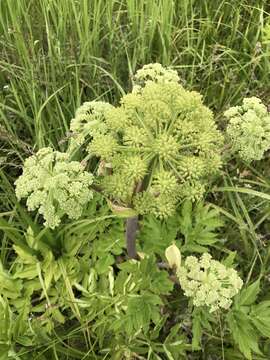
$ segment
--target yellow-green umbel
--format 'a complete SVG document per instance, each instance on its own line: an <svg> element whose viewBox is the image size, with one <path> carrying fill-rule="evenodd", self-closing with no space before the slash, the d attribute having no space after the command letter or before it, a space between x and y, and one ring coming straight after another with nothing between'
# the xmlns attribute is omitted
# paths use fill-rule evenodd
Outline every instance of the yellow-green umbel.
<svg viewBox="0 0 270 360"><path fill-rule="evenodd" d="M89 154L98 158L107 169L99 179L99 185L110 199L120 205L131 206L140 214L151 213L161 218L165 218L173 213L179 200L188 198L194 201L200 199L203 195L210 177L218 171L221 165L221 151L223 143L223 138L214 121L212 112L202 102L201 95L196 92L187 91L178 82L175 73L170 70L159 70L158 78L154 76L156 72L151 68L147 68L145 78L143 74L143 69L138 72L137 79L144 79L143 86L137 87L130 93L123 96L118 107L112 107L104 113L102 131L93 133L88 149Z"/></svg>
<svg viewBox="0 0 270 360"><path fill-rule="evenodd" d="M101 133L106 131L104 120L104 114L113 107L110 104L102 101L89 101L91 102L86 102L76 110L75 117L71 121L70 128L72 135L71 141L69 147L69 152L71 152L77 148L84 145L95 132Z"/></svg>
<svg viewBox="0 0 270 360"><path fill-rule="evenodd" d="M164 68L161 64L157 63L151 63L144 66L143 67L143 68L138 70L135 75L133 79L134 84L133 88L133 92L140 91L141 88L145 86L147 82L166 83L173 82L177 83L181 80L180 79L176 71L169 68Z"/></svg>

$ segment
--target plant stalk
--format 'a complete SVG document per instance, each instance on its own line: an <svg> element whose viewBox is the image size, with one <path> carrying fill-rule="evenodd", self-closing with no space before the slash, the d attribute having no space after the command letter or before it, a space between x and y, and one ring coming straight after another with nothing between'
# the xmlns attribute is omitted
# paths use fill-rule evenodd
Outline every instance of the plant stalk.
<svg viewBox="0 0 270 360"><path fill-rule="evenodd" d="M128 257L134 259L138 259L137 253L136 250L136 236L138 228L138 216L134 216L134 217L127 218L126 223L126 245Z"/></svg>

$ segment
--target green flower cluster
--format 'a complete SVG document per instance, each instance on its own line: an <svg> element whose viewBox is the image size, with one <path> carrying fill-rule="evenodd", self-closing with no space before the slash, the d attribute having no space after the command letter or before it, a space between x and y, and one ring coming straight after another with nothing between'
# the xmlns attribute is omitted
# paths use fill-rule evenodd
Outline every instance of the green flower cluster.
<svg viewBox="0 0 270 360"><path fill-rule="evenodd" d="M90 137L97 132L102 133L106 132L106 129L104 121L104 114L113 107L108 103L100 101L93 101L89 102L86 102L76 110L75 117L71 120L70 127L73 136L70 144L69 151L85 143L86 138Z"/></svg>
<svg viewBox="0 0 270 360"><path fill-rule="evenodd" d="M250 162L253 160L258 160L262 159L265 152L270 149L270 115L267 110L266 106L261 103L261 100L255 97L244 98L242 106L238 106L232 107L223 114L230 120L226 131L231 142L233 151L238 152L240 157L245 161Z"/></svg>
<svg viewBox="0 0 270 360"><path fill-rule="evenodd" d="M211 255L205 252L200 259L193 256L188 256L185 260L184 264L178 268L177 273L178 278L185 295L192 298L194 306L206 306L210 308L209 311L214 312L220 308L227 309L231 306L233 297L238 293L242 286L243 282L234 269L225 267L224 265L217 261L212 259Z"/></svg>
<svg viewBox="0 0 270 360"><path fill-rule="evenodd" d="M164 68L161 64L157 63L153 63L145 65L144 64L143 68L138 70L134 77L134 83L133 92L140 91L141 88L145 86L146 83L150 81L158 83L162 83L173 82L177 83L181 80L180 79L176 71L168 68Z"/></svg>
<svg viewBox="0 0 270 360"><path fill-rule="evenodd" d="M218 171L221 165L221 151L223 144L223 137L216 127L212 113L202 102L201 96L196 92L187 91L178 82L178 75L173 71L162 68L160 64L151 64L138 71L135 77L140 83L140 91L134 91L122 97L119 107L112 107L103 113L104 123L100 132L97 127L95 133L91 133L93 138L88 147L89 154L99 158L104 170L100 179L100 184L107 196L119 204L133 206L139 214L151 213L161 218L167 217L173 213L178 201L184 198L188 198L194 201L202 197L210 176Z"/></svg>
<svg viewBox="0 0 270 360"><path fill-rule="evenodd" d="M23 173L15 183L16 187L16 195L18 199L27 198L27 206L29 210L33 210L38 209L38 212L43 215L45 222L45 226L52 228L52 229L59 225L61 219L65 214L72 219L80 218L84 205L93 197L93 193L90 188L93 181L93 175L85 171L83 166L78 161L69 161L68 154L55 151L51 148L43 148L34 155L26 159L24 166Z"/></svg>

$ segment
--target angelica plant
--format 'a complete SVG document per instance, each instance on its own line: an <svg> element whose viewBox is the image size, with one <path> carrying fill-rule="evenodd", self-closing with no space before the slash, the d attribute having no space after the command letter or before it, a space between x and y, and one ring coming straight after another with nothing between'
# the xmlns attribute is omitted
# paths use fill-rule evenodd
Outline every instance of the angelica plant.
<svg viewBox="0 0 270 360"><path fill-rule="evenodd" d="M262 104L261 100L255 97L245 98L242 105L233 107L227 110L224 114L229 121L227 129L227 134L232 146L233 151L239 154L239 157L248 162L255 160L261 160L263 157L265 152L270 149L270 115L267 110L266 106Z"/></svg>
<svg viewBox="0 0 270 360"><path fill-rule="evenodd" d="M84 103L76 112L70 126L72 137L66 153L60 153L48 148L42 149L34 156L26 160L23 175L16 181L16 192L18 199L27 198L27 205L30 210L38 209L45 219L45 225L55 229L65 213L70 219L76 219L81 215L83 207L93 197L91 187L94 179L94 186L115 206L133 209L135 215L151 214L163 220L173 214L179 201L186 199L193 201L201 199L207 187L210 177L219 171L221 164L221 154L223 139L215 124L211 110L203 105L201 95L196 92L185 90L179 83L179 77L175 71L164 68L159 64L148 64L138 71L134 78L135 84L132 92L122 97L118 107L100 101ZM95 178L84 170L82 164L70 160L79 147L88 153L87 159L92 158L97 159L98 165ZM137 225L132 224L131 228L133 233Z"/></svg>
<svg viewBox="0 0 270 360"><path fill-rule="evenodd" d="M77 219L81 216L84 206L90 201L93 196L93 192L90 187L93 181L93 176L89 172L85 171L83 165L76 161L69 161L68 154L55 151L51 148L43 148L25 161L24 166L23 173L15 183L16 187L16 194L18 199L27 198L27 206L29 210L38 210L39 214L43 215L45 221L44 225L53 229L60 224L61 219L65 214L71 219Z"/></svg>
<svg viewBox="0 0 270 360"><path fill-rule="evenodd" d="M128 94L123 96L120 102L120 106L108 108L100 117L100 125L96 124L95 131L90 133L92 139L87 147L90 156L98 158L100 166L98 183L107 197L119 205L133 207L138 214L153 214L160 218L165 218L173 214L179 200L188 198L194 201L202 198L207 186L210 176L218 171L221 165L222 134L217 130L212 113L207 107L203 105L201 97L198 93L185 90L178 82L178 76L174 71L165 69L158 64L151 64L138 71L135 78L141 85ZM89 124L94 123L91 118Z"/></svg>
<svg viewBox="0 0 270 360"><path fill-rule="evenodd" d="M96 158L99 164L95 183L101 191L111 202L114 206L132 208L137 215L152 214L161 219L167 218L173 214L179 201L186 199L196 201L202 198L205 192L211 176L219 171L221 164L221 152L223 144L223 136L218 130L213 118L211 110L203 105L201 95L196 92L185 90L179 83L179 78L176 72L170 69L163 68L160 64L150 64L145 66L134 75L134 86L132 92L123 96L119 106L115 107L99 102L84 103L77 111L75 117L71 123L71 129L80 146L86 148L90 158ZM135 216L131 225L127 220L127 227L131 226L132 238L134 242L134 230L137 226L137 220Z"/></svg>

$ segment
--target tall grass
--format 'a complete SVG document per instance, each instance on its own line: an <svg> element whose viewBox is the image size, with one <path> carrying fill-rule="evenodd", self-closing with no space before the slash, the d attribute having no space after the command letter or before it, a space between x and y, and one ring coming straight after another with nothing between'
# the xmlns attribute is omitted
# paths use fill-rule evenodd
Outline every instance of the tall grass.
<svg viewBox="0 0 270 360"><path fill-rule="evenodd" d="M64 150L70 120L76 109L83 101L102 98L116 103L121 93L130 88L127 78L141 65L151 62L159 62L177 69L185 86L199 91L203 94L205 101L217 114L230 104L235 104L245 95L269 95L268 79L270 70L269 53L270 35L268 43L264 39L266 25L269 21L270 6L266 0L203 1L185 0L178 1L156 0L107 0L79 0L75 1L57 0L0 0L0 180L0 208L5 214L11 212L10 218L14 223L12 211L17 205L12 184L19 173L18 169L25 157L42 146L51 145Z"/></svg>
<svg viewBox="0 0 270 360"><path fill-rule="evenodd" d="M5 0L0 3L0 47L1 51L0 70L0 115L1 137L18 156L23 157L26 148L21 140L37 148L49 144L61 147L59 141L65 137L69 122L76 108L85 100L103 97L116 102L122 89L129 89L128 75L141 65L150 62L157 62L175 67L179 72L186 86L198 90L203 93L206 102L217 112L229 103L236 103L243 95L263 92L261 84L266 80L270 69L268 57L263 50L262 35L268 13L267 1L262 0L250 1L202 1L185 0L181 1L153 0L141 1L125 0L84 0L72 1L60 0L56 1L40 0Z"/></svg>
<svg viewBox="0 0 270 360"><path fill-rule="evenodd" d="M0 2L0 194L0 209L13 221L13 209L18 206L13 191L12 183L19 173L18 168L25 157L42 146L51 145L64 150L70 120L76 109L83 101L102 98L116 103L122 92L130 88L127 78L141 65L151 62L159 62L177 69L185 86L199 91L203 94L205 101L217 114L230 104L236 104L246 95L259 95L266 98L269 93L269 77L270 67L269 54L270 34L265 41L265 29L269 28L269 3L264 0L205 1L129 0L79 0L75 1L57 0L6 0ZM233 197L227 194L226 200L235 209ZM19 220L25 222L20 213ZM243 216L236 212L236 217Z"/></svg>

